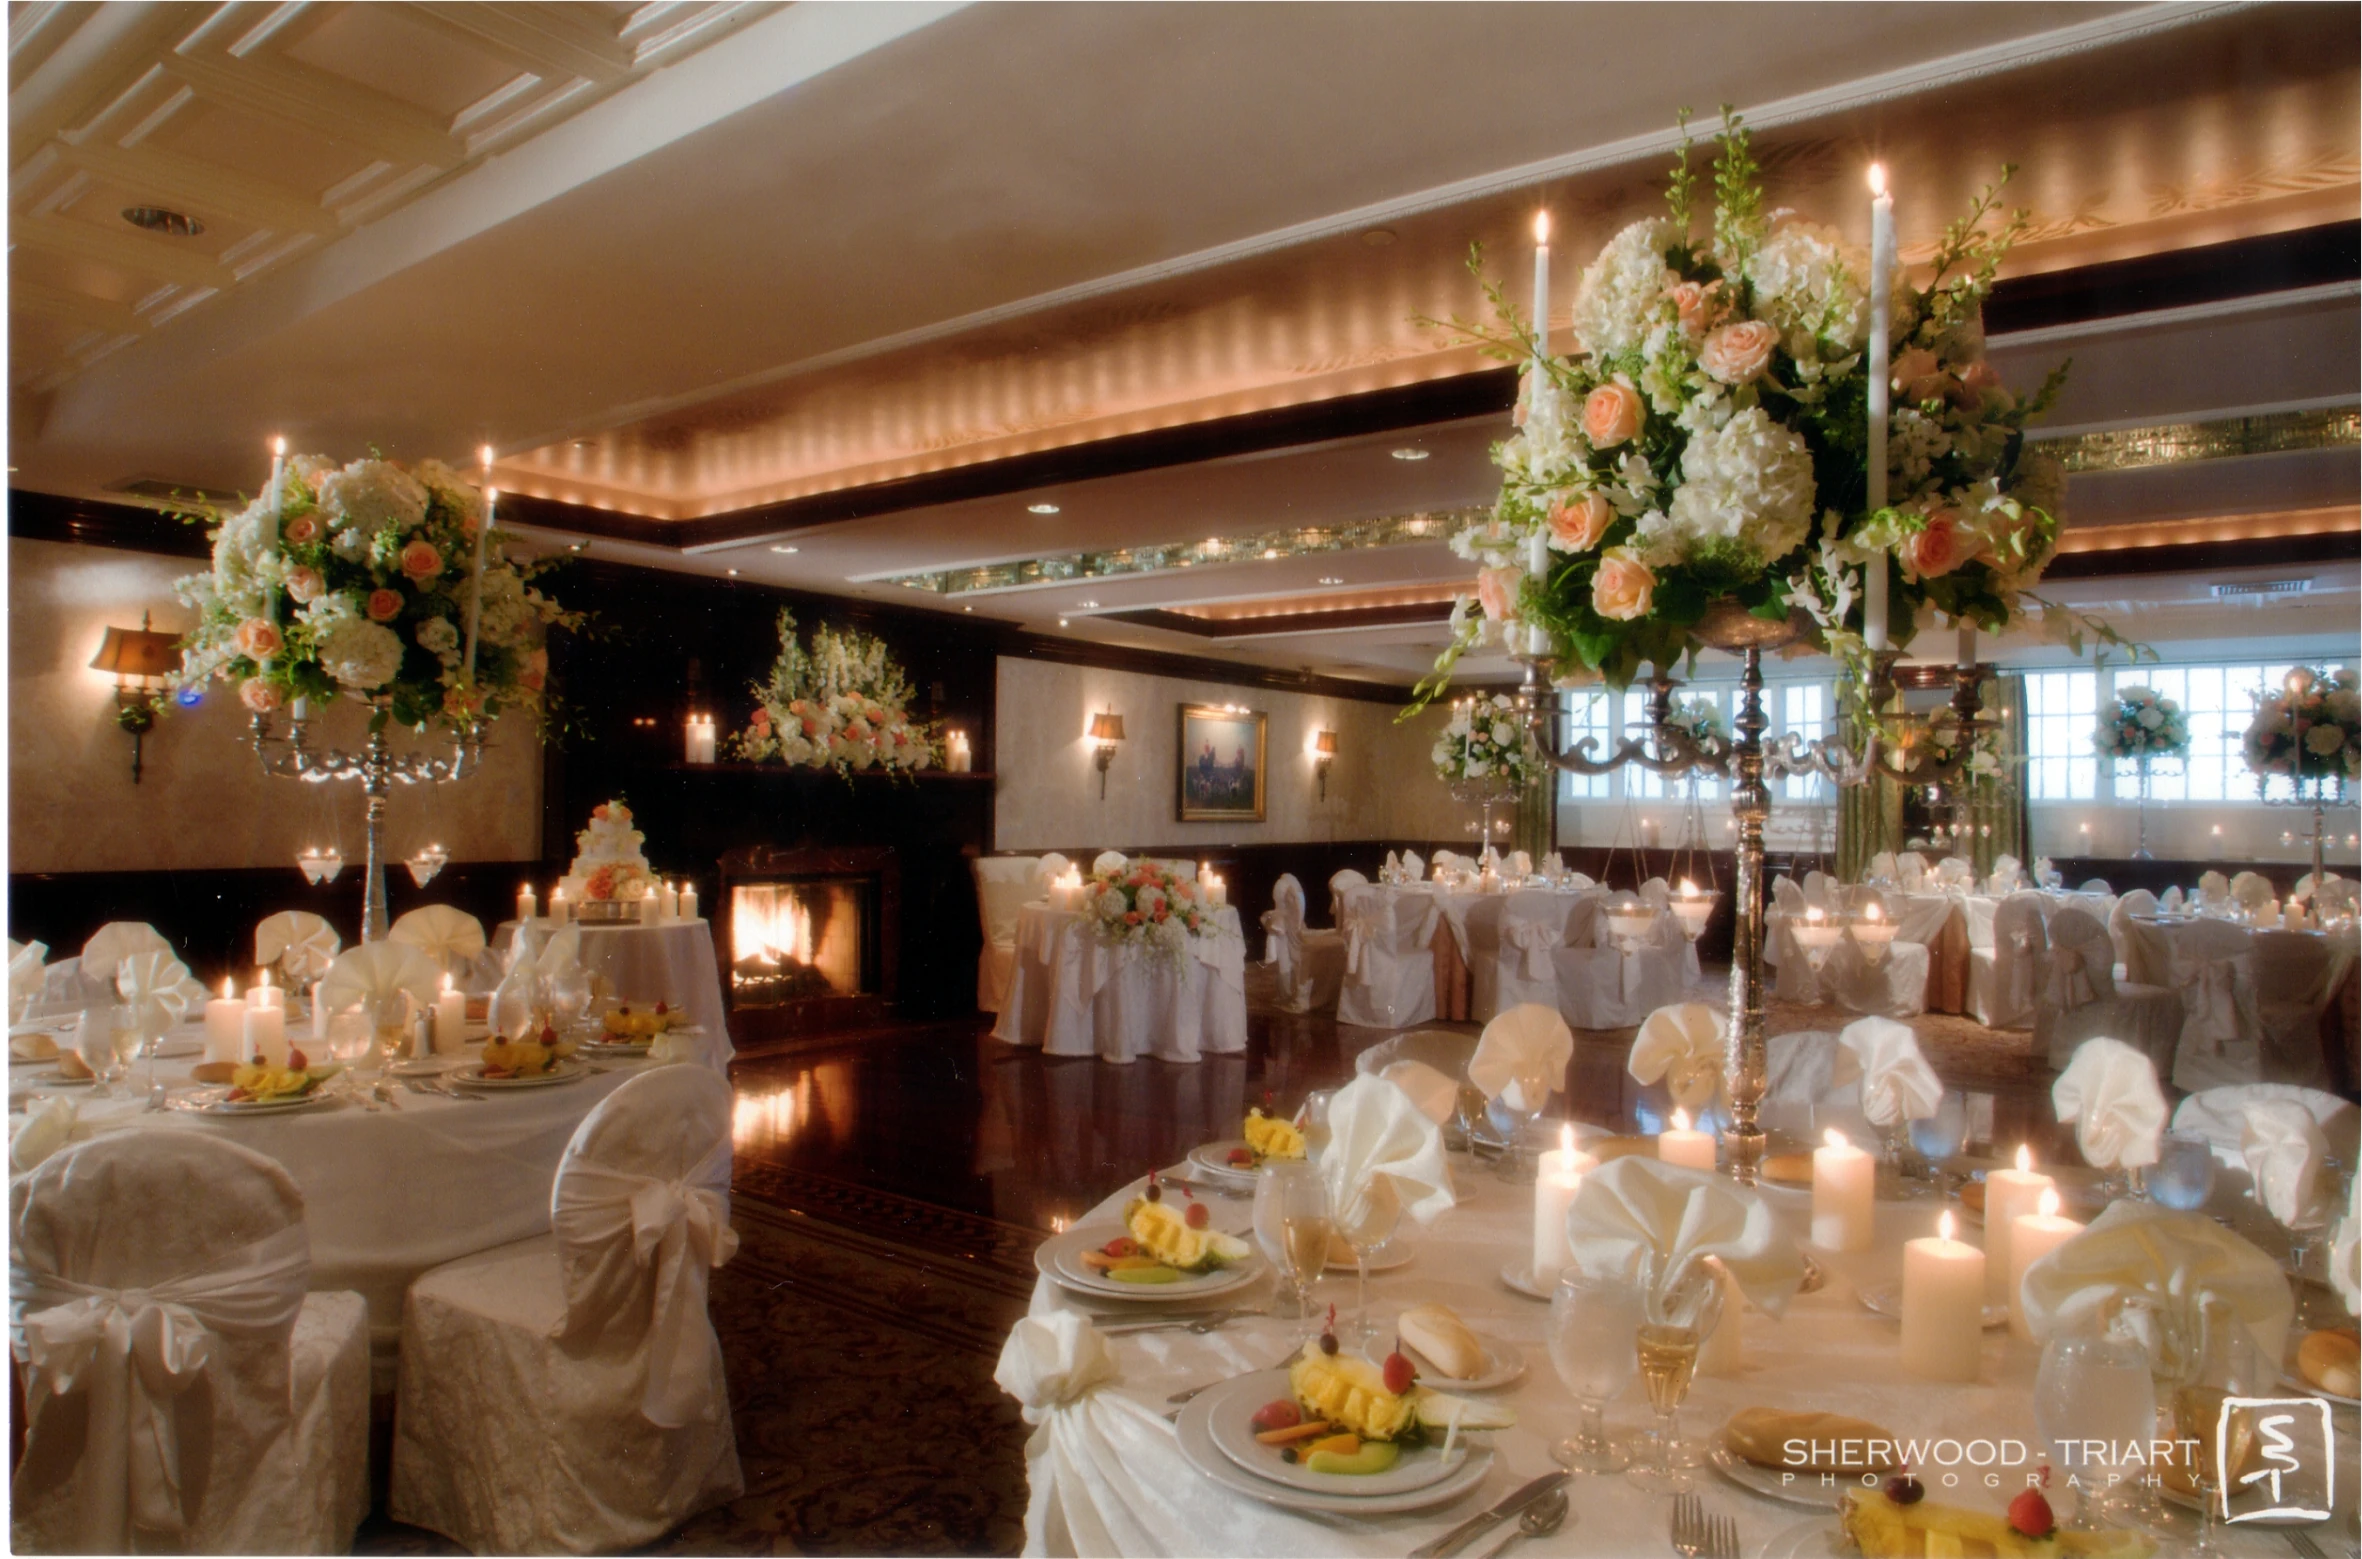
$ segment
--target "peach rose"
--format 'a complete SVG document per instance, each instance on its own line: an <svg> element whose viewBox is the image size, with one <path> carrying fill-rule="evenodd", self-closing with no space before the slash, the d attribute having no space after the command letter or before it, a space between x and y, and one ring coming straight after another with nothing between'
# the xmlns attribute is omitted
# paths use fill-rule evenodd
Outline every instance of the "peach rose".
<svg viewBox="0 0 2362 1559"><path fill-rule="evenodd" d="M1969 539L1955 511L1945 508L1932 514L1923 529L1905 538L1902 544L1901 557L1906 569L1919 578L1932 578L1951 572L1967 560Z"/></svg>
<svg viewBox="0 0 2362 1559"><path fill-rule="evenodd" d="M1595 447L1604 448L1628 441L1640 432L1645 416L1645 406L1639 393L1628 385L1610 382L1595 389L1586 397L1582 417L1585 434Z"/></svg>
<svg viewBox="0 0 2362 1559"><path fill-rule="evenodd" d="M484 700L482 694L460 687L453 687L446 690L443 701L443 708L446 714L460 718L470 718L480 712Z"/></svg>
<svg viewBox="0 0 2362 1559"><path fill-rule="evenodd" d="M258 661L267 659L279 653L284 643L280 630L267 620L257 618L243 621L233 635L233 645L239 653Z"/></svg>
<svg viewBox="0 0 2362 1559"><path fill-rule="evenodd" d="M1684 280L1667 289L1666 295L1675 305L1683 331L1693 337L1704 336L1724 311L1720 282L1703 283Z"/></svg>
<svg viewBox="0 0 2362 1559"><path fill-rule="evenodd" d="M1635 558L1619 549L1604 556L1594 576L1592 606L1597 615L1611 620L1630 621L1646 615L1652 607L1655 575Z"/></svg>
<svg viewBox="0 0 2362 1559"><path fill-rule="evenodd" d="M402 550L399 561L402 572L415 582L430 579L440 572L443 566L443 557L432 544L422 539L412 539Z"/></svg>
<svg viewBox="0 0 2362 1559"><path fill-rule="evenodd" d="M1496 621L1508 621L1516 618L1519 586L1523 576L1522 570L1514 567L1497 567L1480 570L1477 580L1477 591L1479 604L1487 618Z"/></svg>
<svg viewBox="0 0 2362 1559"><path fill-rule="evenodd" d="M751 726L759 732L766 732L770 729L771 719L768 709L759 705L751 717Z"/></svg>
<svg viewBox="0 0 2362 1559"><path fill-rule="evenodd" d="M1719 327L1706 338L1700 353L1700 366L1712 378L1722 383L1735 386L1751 382L1768 370L1779 333L1771 324L1759 321L1744 321Z"/></svg>
<svg viewBox="0 0 2362 1559"><path fill-rule="evenodd" d="M1907 401L1914 404L1944 397L1950 380L1933 351L1923 348L1915 348L1906 352L1893 363L1891 373L1893 383Z"/></svg>
<svg viewBox="0 0 2362 1559"><path fill-rule="evenodd" d="M250 710L259 714L269 714L277 711L285 701L282 688L258 678L252 678L243 682L239 690L240 701Z"/></svg>
<svg viewBox="0 0 2362 1559"><path fill-rule="evenodd" d="M320 533L320 525L316 516L308 513L287 521L283 527L283 533L286 540L296 544L308 544L316 540Z"/></svg>
<svg viewBox="0 0 2362 1559"><path fill-rule="evenodd" d="M1597 546L1614 516L1612 508L1602 495L1595 491L1563 495L1551 506L1548 517L1549 534L1565 551L1588 552Z"/></svg>
<svg viewBox="0 0 2362 1559"><path fill-rule="evenodd" d="M380 588L371 592L367 599L366 612L371 619L378 622L387 622L399 615L402 607L402 598L399 592L386 588Z"/></svg>
<svg viewBox="0 0 2362 1559"><path fill-rule="evenodd" d="M318 571L309 567L301 565L289 568L285 577L285 586L291 597L301 602L309 602L320 597L325 591L324 580Z"/></svg>
<svg viewBox="0 0 2362 1559"><path fill-rule="evenodd" d="M536 649L527 656L525 665L519 676L519 683L528 690L537 693L543 690L547 679L548 657L545 649Z"/></svg>

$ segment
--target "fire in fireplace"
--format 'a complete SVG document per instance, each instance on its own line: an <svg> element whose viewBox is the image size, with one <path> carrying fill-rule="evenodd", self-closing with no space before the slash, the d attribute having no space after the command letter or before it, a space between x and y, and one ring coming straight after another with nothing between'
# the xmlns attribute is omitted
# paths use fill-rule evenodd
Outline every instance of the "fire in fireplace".
<svg viewBox="0 0 2362 1559"><path fill-rule="evenodd" d="M753 1042L876 1022L886 1015L893 1001L898 881L892 850L879 847L804 848L780 850L759 846L732 852L720 862L724 922L719 947L735 1039L741 1047Z"/></svg>

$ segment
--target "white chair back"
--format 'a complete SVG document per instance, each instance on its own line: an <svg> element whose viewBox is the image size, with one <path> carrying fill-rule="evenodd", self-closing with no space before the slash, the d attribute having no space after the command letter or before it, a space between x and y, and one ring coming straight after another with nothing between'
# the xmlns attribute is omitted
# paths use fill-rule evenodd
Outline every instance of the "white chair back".
<svg viewBox="0 0 2362 1559"><path fill-rule="evenodd" d="M253 1551L262 1536L245 1492L265 1480L264 1457L281 1453L290 1423L290 1337L310 1281L311 1257L302 1196L285 1170L268 1158L210 1133L152 1131L109 1134L65 1150L44 1161L16 1186L11 1294L25 1362L27 1441L14 1487L13 1534L18 1551L133 1552L133 1531L180 1552Z"/></svg>
<svg viewBox="0 0 2362 1559"><path fill-rule="evenodd" d="M2049 976L2044 996L2045 1005L2067 1012L2096 1001L2112 1000L2115 994L2112 965L2116 962L2114 946L2106 928L2093 915L2071 904L2055 911L2049 923Z"/></svg>
<svg viewBox="0 0 2362 1559"><path fill-rule="evenodd" d="M2107 879L2097 878L2085 880L2079 891L2088 893L2107 894L2112 894L2113 890Z"/></svg>
<svg viewBox="0 0 2362 1559"><path fill-rule="evenodd" d="M1835 879L1826 872L1814 870L1807 873L1803 885L1803 894L1808 903L1822 908L1825 913L1834 911L1838 903L1838 885Z"/></svg>
<svg viewBox="0 0 2362 1559"><path fill-rule="evenodd" d="M739 1240L729 1224L733 1094L728 1082L704 1067L668 1064L633 1078L599 1104L577 1129L558 1167L552 1198L552 1230L558 1244L566 1304L563 1338L589 1339L623 1326L643 1329L646 1374L641 1406L648 1421L667 1428L715 1420L727 1405L711 1399L707 1387L719 1377L719 1346L707 1310L708 1274L734 1256Z"/></svg>
<svg viewBox="0 0 2362 1559"><path fill-rule="evenodd" d="M1344 922L1344 904L1348 895L1355 890L1369 886L1368 879L1358 871L1346 867L1333 874L1329 881L1331 896L1331 924L1342 929Z"/></svg>
<svg viewBox="0 0 2362 1559"><path fill-rule="evenodd" d="M2258 910L2274 901L2275 893L2268 880L2253 871L2241 871L2232 877L2229 884L2231 898L2242 907L2251 910Z"/></svg>
<svg viewBox="0 0 2362 1559"><path fill-rule="evenodd" d="M87 941L81 953L83 967L91 971L93 976L109 978L123 960L141 952L172 951L169 942L150 924L139 922L118 921L106 924Z"/></svg>
<svg viewBox="0 0 2362 1559"><path fill-rule="evenodd" d="M1093 859L1092 875L1112 874L1124 871L1130 864L1128 857L1117 850L1105 850Z"/></svg>
<svg viewBox="0 0 2362 1559"><path fill-rule="evenodd" d="M1916 892L1922 890L1927 874L1927 863L1924 855L1916 851L1904 851L1895 857L1896 875L1901 886L1907 891Z"/></svg>
<svg viewBox="0 0 2362 1559"><path fill-rule="evenodd" d="M1305 924L1305 899L1301 885L1292 874L1282 873L1273 885L1273 908L1262 915L1261 923L1266 932L1265 962L1277 967L1283 989L1291 987L1300 957Z"/></svg>
<svg viewBox="0 0 2362 1559"><path fill-rule="evenodd" d="M1867 866L1864 880L1875 883L1886 883L1894 881L1897 875L1897 859L1893 852L1881 851L1874 854Z"/></svg>
<svg viewBox="0 0 2362 1559"><path fill-rule="evenodd" d="M1773 880L1772 889L1773 907L1799 917L1803 916L1810 905L1804 890L1792 877L1782 876Z"/></svg>
<svg viewBox="0 0 2362 1559"><path fill-rule="evenodd" d="M1035 886L1045 894L1050 884L1074 869L1073 863L1060 852L1051 852L1040 857L1035 864L1033 879Z"/></svg>
<svg viewBox="0 0 2362 1559"><path fill-rule="evenodd" d="M475 917L450 905L428 905L414 909L397 918L388 929L388 939L412 946L432 957L444 972L454 976L471 968L487 948L484 927Z"/></svg>
<svg viewBox="0 0 2362 1559"><path fill-rule="evenodd" d="M1197 876L1197 863L1193 860L1185 860L1149 857L1143 857L1147 863L1164 869L1181 881L1194 881Z"/></svg>
<svg viewBox="0 0 2362 1559"><path fill-rule="evenodd" d="M341 947L341 938L332 925L318 914L303 910L285 910L266 916L257 924L254 941L254 963L259 967L278 967L287 985L298 989L323 975ZM481 930L478 926L478 952L482 947Z"/></svg>
<svg viewBox="0 0 2362 1559"><path fill-rule="evenodd" d="M972 862L981 927L986 943L1011 943L1015 939L1019 910L1040 895L1046 859L1028 856L978 856Z"/></svg>
<svg viewBox="0 0 2362 1559"><path fill-rule="evenodd" d="M1670 891L1664 878L1649 878L1639 889L1639 898L1656 910L1665 911L1670 908Z"/></svg>
<svg viewBox="0 0 2362 1559"><path fill-rule="evenodd" d="M1416 850L1407 850L1402 853L1400 861L1403 881L1412 882L1424 880L1427 870L1427 863Z"/></svg>

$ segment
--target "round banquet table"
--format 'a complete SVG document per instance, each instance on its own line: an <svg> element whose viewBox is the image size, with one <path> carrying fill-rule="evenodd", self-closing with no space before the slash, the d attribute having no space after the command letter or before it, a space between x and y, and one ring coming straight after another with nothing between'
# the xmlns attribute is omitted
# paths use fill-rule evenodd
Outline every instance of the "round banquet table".
<svg viewBox="0 0 2362 1559"><path fill-rule="evenodd" d="M1135 944L1113 945L1100 941L1084 913L1036 901L1019 909L1009 990L992 1035L1005 1043L1039 1048L1051 1056L1090 1056L1125 1064L1145 1054L1169 1062L1194 1063L1204 1054L1234 1054L1245 1049L1244 947L1238 911L1227 904L1216 911L1219 935L1187 938L1180 957Z"/></svg>
<svg viewBox="0 0 2362 1559"><path fill-rule="evenodd" d="M661 1001L682 1012L686 1023L702 1029L698 1059L725 1075L734 1051L727 1026L725 1002L710 921L702 919L664 921L653 925L579 923L581 963L594 974L605 977L619 1001L649 1006ZM504 956L517 931L514 920L501 923L491 939L495 953ZM549 924L544 918L536 924L546 930Z"/></svg>
<svg viewBox="0 0 2362 1559"><path fill-rule="evenodd" d="M1083 1417L1069 1407L1028 1446L1027 1554L1402 1555L1491 1506L1531 1479L1555 1470L1548 1447L1576 1429L1579 1411L1552 1367L1545 1341L1548 1305L1510 1291L1495 1274L1530 1253L1532 1194L1453 1154L1450 1162L1474 1198L1425 1229L1403 1224L1414 1253L1408 1266L1369 1280L1381 1349L1396 1314L1422 1301L1447 1303L1472 1329L1515 1345L1526 1361L1524 1379L1498 1396L1515 1408L1518 1427L1489 1435L1496 1463L1475 1490L1430 1512L1361 1518L1295 1516L1217 1487L1183 1461L1167 1414L1169 1394L1284 1362L1303 1322L1245 1316L1206 1336L1166 1330L1108 1337L1119 1376L1099 1390L1126 1400ZM1902 1240L1933 1232L1937 1203L1878 1203L1876 1249L1854 1257L1815 1252L1829 1276L1822 1290L1794 1298L1780 1320L1748 1309L1741 1320L1745 1359L1736 1377L1699 1376L1680 1415L1686 1434L1701 1441L1744 1406L1819 1409L1865 1418L1903 1436L2023 1442L2030 1461L1995 1489L1981 1486L1986 1470L1958 1465L1958 1486L1942 1487L1942 1468L1919 1468L1932 1497L1998 1514L2045 1454L2031 1404L2039 1350L1998 1330L1985 1333L1982 1379L1975 1385L1929 1385L1899 1370L1899 1324L1867 1313L1856 1299L1858 1286L1899 1282ZM1666 1553L1670 1500L1613 1477L1577 1477L1568 1488L1575 1514L1555 1537L1530 1545L1534 1554L1625 1555ZM1734 1516L1746 1556L1806 1521L1833 1528L1833 1518L1746 1492L1703 1467L1695 1483L1709 1514ZM1124 1303L1083 1299L1042 1277L1030 1305L1036 1317L1067 1309L1121 1321ZM2275 1531L2219 1528L2230 1556L2285 1559L2289 1550ZM2353 1529L2356 1479L2339 1477L2335 1525L2317 1534L2333 1552ZM1638 1431L1652 1420L1636 1383L1608 1411L1611 1431ZM1780 1220L1800 1235L1809 1225L1809 1192L1764 1191ZM1350 1270L1323 1278L1314 1298L1350 1321L1355 1283ZM1250 1201L1211 1196L1216 1226L1252 1239ZM1137 1180L1077 1220L1077 1227L1117 1224L1121 1207L1145 1185ZM1253 1307L1269 1303L1268 1275L1249 1291L1204 1303ZM1512 1528L1499 1526L1462 1552L1475 1559ZM2335 1410L2343 1446L2357 1430L2353 1409ZM1806 1546L1797 1553L1836 1553L1835 1546Z"/></svg>
<svg viewBox="0 0 2362 1559"><path fill-rule="evenodd" d="M287 1169L304 1195L313 1256L312 1289L361 1292L369 1306L375 1389L390 1392L404 1300L410 1282L431 1266L548 1232L554 1170L582 1118L646 1062L593 1063L581 1082L455 1098L391 1088L393 1102L374 1111L349 1098L320 1109L278 1116L215 1117L177 1108L148 1112L144 1061L102 1099L89 1087L60 1087L52 1066L12 1060L9 1075L12 1113L48 1094L70 1099L80 1112L76 1139L118 1130L212 1132L275 1160ZM196 1086L189 1075L202 1049L202 1028L185 1026L166 1038L165 1048L185 1053L156 1063L156 1077L177 1095ZM473 1046L445 1064L464 1064L476 1055ZM11 1137L25 1117L11 1113Z"/></svg>

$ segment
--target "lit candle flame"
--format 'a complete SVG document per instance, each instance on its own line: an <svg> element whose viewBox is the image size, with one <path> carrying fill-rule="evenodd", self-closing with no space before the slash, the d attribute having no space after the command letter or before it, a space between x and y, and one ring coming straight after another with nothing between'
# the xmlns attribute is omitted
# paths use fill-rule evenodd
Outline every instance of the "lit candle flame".
<svg viewBox="0 0 2362 1559"><path fill-rule="evenodd" d="M454 988L454 982L451 974L445 973L442 980L442 989L445 994L451 993Z"/></svg>
<svg viewBox="0 0 2362 1559"><path fill-rule="evenodd" d="M1874 198L1884 196L1886 192L1886 175L1882 164L1875 162L1869 165L1867 172L1868 187Z"/></svg>
<svg viewBox="0 0 2362 1559"><path fill-rule="evenodd" d="M1956 1230L1955 1218L1951 1211L1946 1210L1940 1214L1937 1231L1939 1239L1948 1242L1955 1240Z"/></svg>
<svg viewBox="0 0 2362 1559"><path fill-rule="evenodd" d="M1549 213L1544 210L1536 213L1533 225L1534 240L1538 244L1548 244L1551 226Z"/></svg>
<svg viewBox="0 0 2362 1559"><path fill-rule="evenodd" d="M2038 1200L2038 1213L2043 1218L2055 1218L2060 1214L2061 1202L2055 1188L2045 1187Z"/></svg>
<svg viewBox="0 0 2362 1559"><path fill-rule="evenodd" d="M1698 893L1698 889L1692 880L1684 878L1680 886L1681 895L1686 899L1695 898Z"/></svg>
<svg viewBox="0 0 2362 1559"><path fill-rule="evenodd" d="M479 456L481 466L487 470L494 464L494 450L490 444L480 445Z"/></svg>
<svg viewBox="0 0 2362 1559"><path fill-rule="evenodd" d="M2029 1148L2024 1144L2020 1144L2015 1154L2015 1166L2018 1172L2025 1173L2030 1171L2032 1162Z"/></svg>
<svg viewBox="0 0 2362 1559"><path fill-rule="evenodd" d="M1571 1123L1562 1123L1561 1138L1561 1151L1571 1162L1574 1152L1574 1133Z"/></svg>
<svg viewBox="0 0 2362 1559"><path fill-rule="evenodd" d="M1876 922L1882 918L1882 910L1876 902L1872 901L1865 906L1865 916L1869 921Z"/></svg>
<svg viewBox="0 0 2362 1559"><path fill-rule="evenodd" d="M1685 1109L1677 1108L1673 1113L1671 1129L1677 1131L1687 1131L1691 1129L1691 1118Z"/></svg>
<svg viewBox="0 0 2362 1559"><path fill-rule="evenodd" d="M234 999L233 981L231 977L225 977L222 989L222 996L224 1000Z"/></svg>
<svg viewBox="0 0 2362 1559"><path fill-rule="evenodd" d="M1810 906L1808 910L1807 917L1808 921L1817 922L1823 919L1823 911L1817 906Z"/></svg>
<svg viewBox="0 0 2362 1559"><path fill-rule="evenodd" d="M1839 1129L1832 1127L1824 1130L1824 1142L1827 1147L1838 1150L1849 1150L1852 1145L1849 1138Z"/></svg>
<svg viewBox="0 0 2362 1559"><path fill-rule="evenodd" d="M283 457L286 451L287 441L283 436L275 436L272 440L272 448L275 456Z"/></svg>

